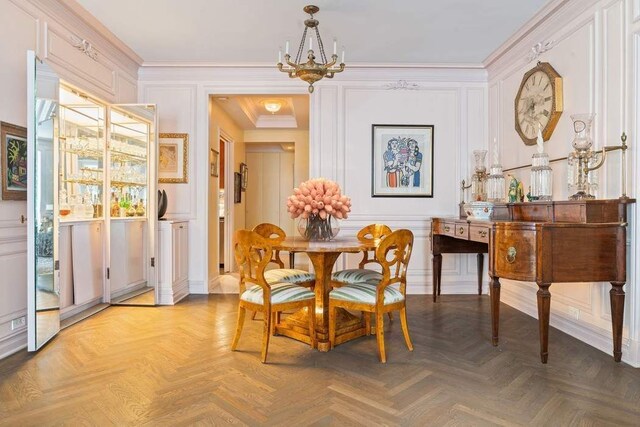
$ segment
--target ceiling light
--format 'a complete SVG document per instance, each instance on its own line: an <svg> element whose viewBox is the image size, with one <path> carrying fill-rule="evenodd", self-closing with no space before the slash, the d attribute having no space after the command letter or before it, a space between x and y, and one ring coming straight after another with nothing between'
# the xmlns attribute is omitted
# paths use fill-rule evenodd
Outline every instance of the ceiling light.
<svg viewBox="0 0 640 427"><path fill-rule="evenodd" d="M314 89L313 84L324 77L333 78L335 73L343 72L345 67L344 60L344 48L342 51L342 58L341 63L337 66L337 41L334 39L331 61L327 60L318 28L319 22L313 18L313 14L319 12L319 7L312 5L307 5L303 10L310 15L310 19L304 21L305 27L299 47L294 62L290 61L291 57L289 54L289 41L286 42L285 55L284 57L286 64L282 64L282 51L279 52L277 67L280 71L288 73L289 77L293 78L298 77L309 84L308 92L312 93ZM302 62L302 55L307 37L307 32L310 27L312 32L309 38L309 45L307 53L307 62ZM313 46L314 31L321 62L315 62Z"/></svg>
<svg viewBox="0 0 640 427"><path fill-rule="evenodd" d="M272 114L276 113L280 110L282 105L281 102L272 100L268 100L263 102L263 104L266 110Z"/></svg>

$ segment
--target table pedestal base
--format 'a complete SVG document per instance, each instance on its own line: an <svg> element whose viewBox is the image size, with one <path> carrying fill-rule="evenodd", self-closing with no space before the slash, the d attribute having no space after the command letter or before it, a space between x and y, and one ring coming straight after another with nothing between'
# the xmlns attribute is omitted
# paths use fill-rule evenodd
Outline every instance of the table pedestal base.
<svg viewBox="0 0 640 427"><path fill-rule="evenodd" d="M308 328L308 309L304 308L291 315L288 316L275 326L275 334L286 336L306 343L310 343ZM342 308L338 308L336 315L337 326L336 331L336 341L333 345L337 345L366 334L366 330L362 321L359 317L355 316ZM317 349L322 352L329 352L330 346L328 330L320 330L317 326L316 333Z"/></svg>

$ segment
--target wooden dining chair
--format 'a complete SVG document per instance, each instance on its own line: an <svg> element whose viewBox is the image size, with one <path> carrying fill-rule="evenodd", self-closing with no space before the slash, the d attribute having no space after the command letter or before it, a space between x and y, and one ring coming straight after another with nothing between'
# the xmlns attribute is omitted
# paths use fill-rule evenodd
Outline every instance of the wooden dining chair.
<svg viewBox="0 0 640 427"><path fill-rule="evenodd" d="M380 264L375 255L375 250L369 251L362 251L363 257L359 264L357 269L348 269L338 271L332 274L331 285L334 288L344 286L344 284L349 284L365 282L378 283L382 278L382 274L378 271L364 267L368 264ZM391 228L383 224L371 224L362 228L357 235L357 239L362 242L369 243L379 242L379 241L392 233ZM371 334L371 320L369 315L365 315L366 327L367 334ZM393 321L393 314L388 312L389 320Z"/></svg>
<svg viewBox="0 0 640 427"><path fill-rule="evenodd" d="M367 282L348 284L332 290L329 295L329 337L331 345L334 345L336 333L336 308L341 307L348 310L356 310L375 314L376 320L376 334L380 361L386 364L386 357L384 339L384 314L396 310L400 311L401 326L406 344L409 350L413 351L408 329L406 311L406 277L408 264L411 256L414 238L411 230L401 229L390 234L382 240L376 250L375 255L382 268L382 279L376 283ZM398 288L391 285L399 284Z"/></svg>
<svg viewBox="0 0 640 427"><path fill-rule="evenodd" d="M274 250L273 256L269 263L277 264L278 268L265 271L265 278L268 283L284 282L296 284L307 287L313 287L315 283L315 274L309 272L304 270L292 268L284 269L284 262L280 259L280 250ZM262 223L254 227L253 231L272 242L272 245L276 245L281 242L286 238L286 232L276 225L268 223Z"/></svg>
<svg viewBox="0 0 640 427"><path fill-rule="evenodd" d="M314 313L315 301L315 293L306 288L292 283L277 282L269 284L265 278L265 268L272 261L273 251L271 242L254 231L244 230L238 230L234 235L234 248L236 261L240 271L240 295L237 325L231 348L235 352L242 331L246 310L262 312L264 321L261 361L266 364L267 352L274 319L276 312L307 307L310 313ZM309 319L309 343L313 349L315 345L315 316L311 315Z"/></svg>

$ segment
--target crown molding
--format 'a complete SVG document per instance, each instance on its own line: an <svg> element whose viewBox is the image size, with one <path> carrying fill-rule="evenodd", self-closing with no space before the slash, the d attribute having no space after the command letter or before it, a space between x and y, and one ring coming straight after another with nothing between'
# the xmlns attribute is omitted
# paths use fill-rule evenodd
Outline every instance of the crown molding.
<svg viewBox="0 0 640 427"><path fill-rule="evenodd" d="M346 69L386 69L390 68L397 69L484 69L483 63L348 63ZM251 68L272 68L276 69L275 63L249 63L231 62L227 63L223 62L201 61L144 61L141 66L147 68L159 67L166 68L176 67L181 68L185 67L194 68L232 68L236 69ZM67 2L73 0L63 0Z"/></svg>
<svg viewBox="0 0 640 427"><path fill-rule="evenodd" d="M27 2L37 10L46 15L45 19L52 18L71 30L75 33L81 30L82 38L90 40L93 45L103 52L108 51L109 56L119 59L119 62L126 68L131 69L134 65L136 69L143 64L143 59L127 45L116 36L105 26L85 9L75 0L9 0L23 9L22 3ZM126 67L127 62L130 66Z"/></svg>

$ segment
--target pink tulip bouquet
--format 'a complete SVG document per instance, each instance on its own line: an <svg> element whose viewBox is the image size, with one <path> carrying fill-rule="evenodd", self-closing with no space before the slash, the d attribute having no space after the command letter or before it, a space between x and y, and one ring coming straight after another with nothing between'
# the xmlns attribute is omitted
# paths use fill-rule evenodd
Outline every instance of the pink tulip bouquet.
<svg viewBox="0 0 640 427"><path fill-rule="evenodd" d="M346 219L351 209L351 202L350 198L342 194L339 186L336 182L322 178L316 178L301 183L299 187L294 189L294 194L287 199L287 207L291 218L301 218L298 228L302 236L310 240L329 240L337 234L337 221L332 222L332 218Z"/></svg>

